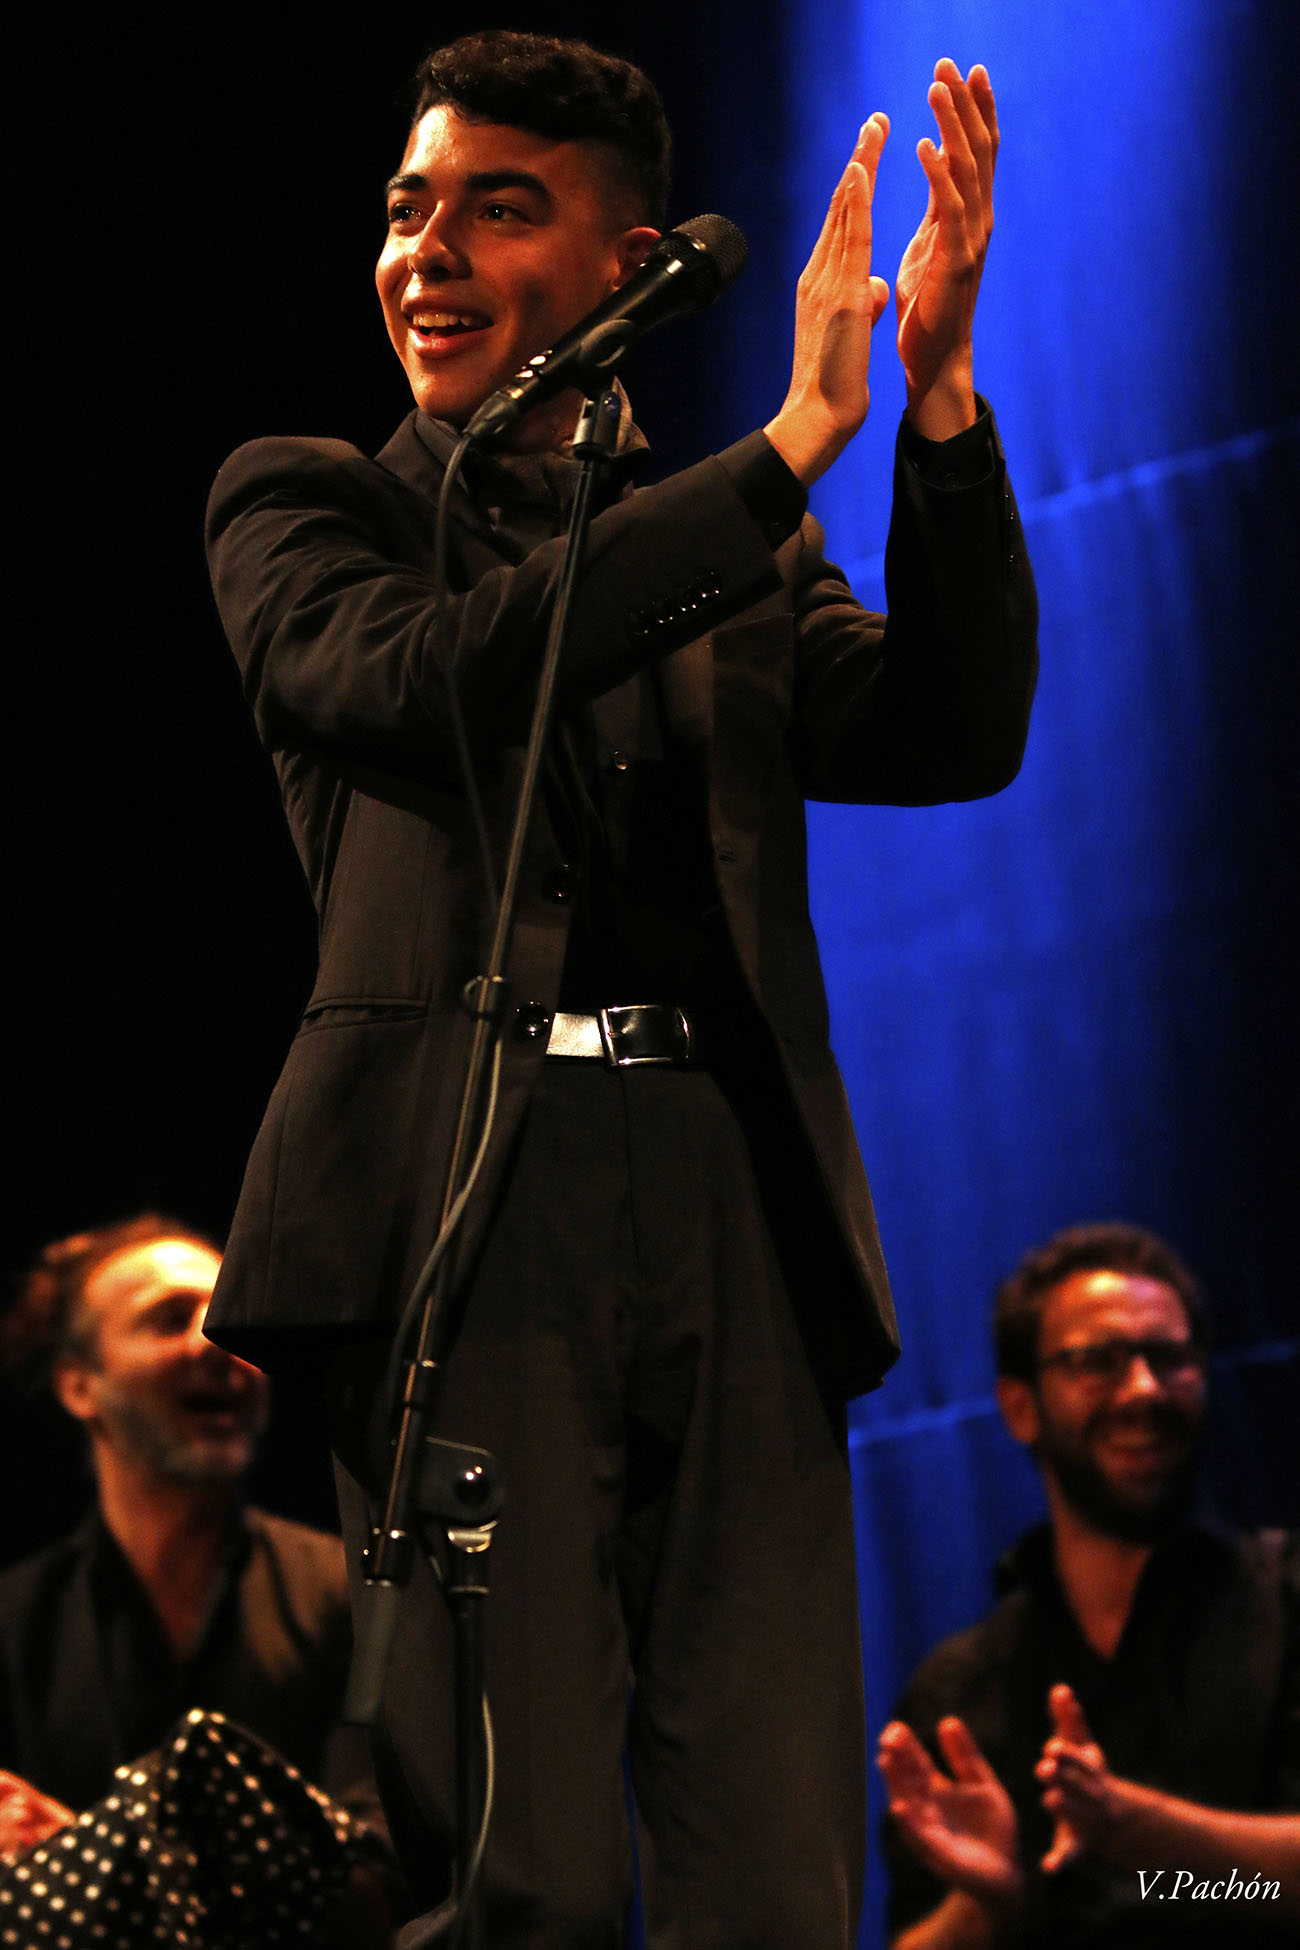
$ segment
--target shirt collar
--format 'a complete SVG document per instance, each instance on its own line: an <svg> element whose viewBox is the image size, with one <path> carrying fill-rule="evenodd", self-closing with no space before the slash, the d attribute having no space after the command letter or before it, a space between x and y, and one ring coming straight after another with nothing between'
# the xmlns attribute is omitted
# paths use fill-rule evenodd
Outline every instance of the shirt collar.
<svg viewBox="0 0 1300 1950"><path fill-rule="evenodd" d="M92 1579L97 1580L125 1577L138 1584L129 1562L103 1518L99 1505L94 1502L74 1534L87 1562ZM244 1507L239 1503L232 1514L225 1561L227 1575L237 1575L244 1565L252 1545Z"/></svg>
<svg viewBox="0 0 1300 1950"><path fill-rule="evenodd" d="M520 500L552 499L555 489L577 473L570 443L550 454L516 454L507 449L470 447L462 461L460 470L467 491L475 501L501 507ZM649 456L649 441L635 422L629 399L617 378L611 385L621 404L616 449L607 473L609 499L614 499ZM444 470L449 462L462 430L432 417L421 409L415 415L415 431L421 443Z"/></svg>
<svg viewBox="0 0 1300 1950"><path fill-rule="evenodd" d="M1066 1603L1057 1574L1051 1523L1043 1523L1027 1533L998 1560L994 1574L995 1591L1000 1598L1021 1587L1060 1604ZM1177 1576L1189 1566L1199 1566L1208 1558L1231 1550L1231 1533L1214 1522L1183 1522L1155 1545L1142 1573L1142 1585L1167 1576Z"/></svg>

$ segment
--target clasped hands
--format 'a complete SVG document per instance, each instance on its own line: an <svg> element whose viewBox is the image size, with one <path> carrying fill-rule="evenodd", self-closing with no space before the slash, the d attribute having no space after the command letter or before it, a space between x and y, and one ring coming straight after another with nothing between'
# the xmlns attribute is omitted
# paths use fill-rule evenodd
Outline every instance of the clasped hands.
<svg viewBox="0 0 1300 1950"><path fill-rule="evenodd" d="M881 1734L877 1757L888 1791L890 1812L910 1848L932 1873L999 1912L1016 1908L1024 1891L1017 1818L1010 1797L962 1720L948 1716L937 1727L937 1740L950 1772L940 1769L912 1730L900 1721L891 1722ZM1112 1779L1076 1698L1068 1685L1052 1687L1048 1702L1054 1728L1035 1770L1044 1806L1054 1819L1054 1835L1040 1866L1050 1874L1096 1845L1111 1815Z"/></svg>
<svg viewBox="0 0 1300 1950"><path fill-rule="evenodd" d="M926 212L902 259L895 284L899 352L907 381L908 415L919 432L934 440L946 439L974 421L972 331L979 282L993 224L992 186L999 134L988 72L977 64L964 80L954 61L939 61L928 96L942 142L924 138L916 151L929 186ZM869 403L868 373L871 333L889 301L889 285L871 271L872 207L876 174L890 125L885 114L875 113L864 123L798 287L792 379L785 403L764 432L806 486L826 470L865 420Z"/></svg>

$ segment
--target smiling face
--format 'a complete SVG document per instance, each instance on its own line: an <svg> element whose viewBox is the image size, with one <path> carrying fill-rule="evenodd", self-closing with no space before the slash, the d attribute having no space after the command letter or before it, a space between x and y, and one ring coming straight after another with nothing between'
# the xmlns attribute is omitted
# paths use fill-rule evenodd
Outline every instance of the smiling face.
<svg viewBox="0 0 1300 1950"><path fill-rule="evenodd" d="M111 1254L87 1280L82 1306L89 1357L65 1358L55 1371L55 1386L65 1408L89 1427L92 1437L159 1477L194 1482L233 1480L248 1468L267 1413L267 1383L261 1372L204 1340L201 1329L220 1264L219 1255L194 1240L164 1237Z"/></svg>
<svg viewBox="0 0 1300 1950"><path fill-rule="evenodd" d="M388 234L376 268L376 282L388 332L421 409L458 426L534 354L548 349L639 265L658 233L644 226L628 226L627 207L599 143L562 141L513 127L468 121L445 103L428 111L414 127L399 171L387 188ZM560 411L571 419L578 403L572 396Z"/></svg>
<svg viewBox="0 0 1300 1950"><path fill-rule="evenodd" d="M1092 1270L1073 1273L1045 1297L1039 1332L1037 1383L1002 1379L998 1393L1011 1434L1034 1450L1051 1500L1063 1499L1086 1524L1105 1535L1136 1543L1153 1543L1184 1511L1191 1493L1205 1394L1204 1367L1190 1352L1193 1335L1179 1294L1161 1281L1131 1272ZM1160 1342L1190 1350L1183 1366L1174 1354L1168 1371L1158 1374L1139 1352L1119 1361L1114 1376L1072 1371L1073 1351L1107 1342Z"/></svg>

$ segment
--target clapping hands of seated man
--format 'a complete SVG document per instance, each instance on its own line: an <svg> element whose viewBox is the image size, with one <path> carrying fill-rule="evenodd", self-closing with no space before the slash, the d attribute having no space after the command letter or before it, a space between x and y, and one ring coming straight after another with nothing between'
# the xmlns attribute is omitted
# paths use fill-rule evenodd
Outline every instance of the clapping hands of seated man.
<svg viewBox="0 0 1300 1950"><path fill-rule="evenodd" d="M911 1848L935 1875L998 1910L1016 1906L1022 1892L1018 1823L1010 1797L963 1721L952 1715L940 1722L936 1735L950 1772L941 1770L911 1728L900 1721L890 1722L881 1733L877 1758L889 1795L889 1810ZM1117 1809L1124 1784L1111 1775L1074 1694L1067 1685L1053 1687L1048 1702L1054 1729L1035 1771L1043 1788L1042 1803L1055 1820L1052 1842L1040 1865L1050 1873L1060 1869L1096 1844Z"/></svg>
<svg viewBox="0 0 1300 1950"><path fill-rule="evenodd" d="M1009 1795L962 1719L950 1716L939 1723L937 1738L950 1772L941 1770L913 1731L901 1721L890 1722L881 1734L877 1759L889 1793L889 1811L915 1854L943 1880L996 1908L1015 1907L1022 1890L1017 1818ZM1071 1688L1059 1684L1048 1695L1054 1730L1035 1772L1043 1787L1042 1802L1055 1821L1052 1843L1040 1866L1054 1872L1083 1853L1099 1836L1116 1801L1116 1785Z"/></svg>
<svg viewBox="0 0 1300 1950"><path fill-rule="evenodd" d="M913 1731L901 1721L892 1721L881 1733L877 1758L889 1795L889 1811L906 1842L925 1866L950 1886L948 1923L966 1925L952 1940L991 1940L1000 1921L1017 1911L1025 1894L1018 1821L1010 1796L963 1721L951 1715L940 1722L936 1735L949 1771L939 1767ZM1046 1872L1055 1872L1084 1852L1096 1839L1116 1787L1069 1686L1053 1687L1048 1702L1055 1732L1045 1745L1036 1773L1043 1786L1043 1802L1056 1823L1050 1847L1040 1864Z"/></svg>
<svg viewBox="0 0 1300 1950"><path fill-rule="evenodd" d="M1150 1877L1172 1864L1212 1885L1213 1879L1253 1873L1277 1889L1278 1918L1300 1918L1300 1814L1233 1813L1180 1799L1112 1774L1071 1687L1057 1684L1047 1698L1053 1728L1034 1772L1055 1828L1040 1867L1052 1875L1085 1855L1118 1868L1141 1868ZM877 1759L889 1793L889 1811L908 1846L930 1871L949 1885L950 1894L940 1911L896 1941L895 1950L921 1950L927 1945L989 1942L1022 1902L1024 1887L1017 1819L1010 1797L962 1720L951 1716L940 1723L936 1734L950 1773L939 1767L909 1726L894 1720L881 1733Z"/></svg>

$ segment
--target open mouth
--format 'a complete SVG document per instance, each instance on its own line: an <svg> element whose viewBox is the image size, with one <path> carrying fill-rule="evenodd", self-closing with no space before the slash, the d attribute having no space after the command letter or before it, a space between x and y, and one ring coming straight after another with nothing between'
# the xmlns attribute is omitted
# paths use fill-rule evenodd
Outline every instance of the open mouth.
<svg viewBox="0 0 1300 1950"><path fill-rule="evenodd" d="M1166 1438L1152 1434L1113 1436L1106 1438L1103 1446L1119 1457L1140 1460L1163 1457L1174 1452L1174 1445Z"/></svg>
<svg viewBox="0 0 1300 1950"><path fill-rule="evenodd" d="M422 310L409 315L409 324L417 336L427 343L458 338L486 329L493 322L485 315L474 312Z"/></svg>
<svg viewBox="0 0 1300 1950"><path fill-rule="evenodd" d="M1098 1431L1095 1438L1100 1453L1109 1456L1122 1467L1143 1469L1167 1467L1181 1458L1188 1446L1184 1430L1162 1422L1112 1424Z"/></svg>
<svg viewBox="0 0 1300 1950"><path fill-rule="evenodd" d="M180 1398L180 1406L186 1413L208 1421L216 1421L228 1426L244 1419L245 1409L242 1398L215 1391L197 1389L185 1392Z"/></svg>

